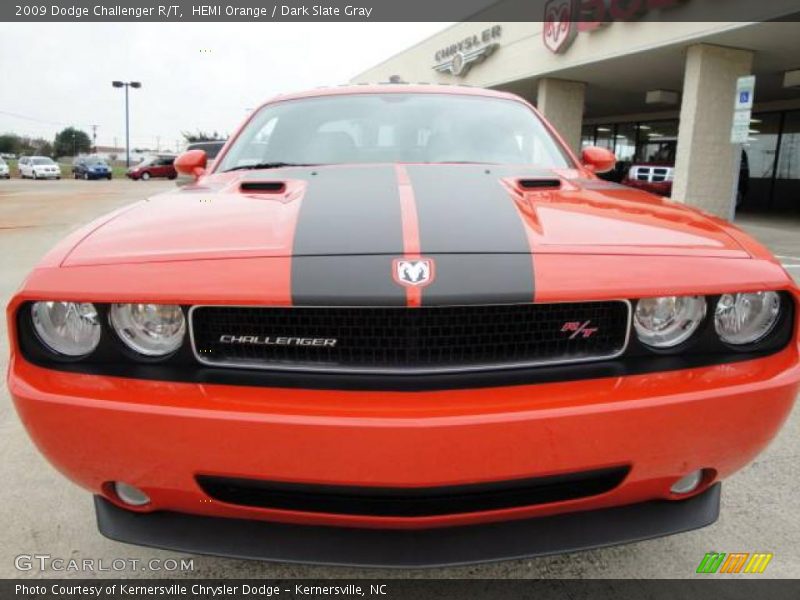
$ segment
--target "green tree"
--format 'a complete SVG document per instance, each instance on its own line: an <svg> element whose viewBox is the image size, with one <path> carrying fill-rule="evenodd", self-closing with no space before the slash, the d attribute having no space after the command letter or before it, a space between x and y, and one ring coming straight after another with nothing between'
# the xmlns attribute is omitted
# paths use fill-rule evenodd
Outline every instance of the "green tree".
<svg viewBox="0 0 800 600"><path fill-rule="evenodd" d="M15 134L2 134L0 137L0 153L19 154L21 146L21 141L19 136Z"/></svg>
<svg viewBox="0 0 800 600"><path fill-rule="evenodd" d="M28 136L19 136L18 155L31 155L54 156L53 147L50 141L42 138L32 138Z"/></svg>
<svg viewBox="0 0 800 600"><path fill-rule="evenodd" d="M58 133L55 138L53 145L53 150L56 156L73 156L82 153L87 153L91 151L91 139L87 133L73 127L67 127Z"/></svg>
<svg viewBox="0 0 800 600"><path fill-rule="evenodd" d="M193 143L207 141L214 141L226 139L216 131L209 133L199 130L195 133L183 131L182 134L187 143Z"/></svg>

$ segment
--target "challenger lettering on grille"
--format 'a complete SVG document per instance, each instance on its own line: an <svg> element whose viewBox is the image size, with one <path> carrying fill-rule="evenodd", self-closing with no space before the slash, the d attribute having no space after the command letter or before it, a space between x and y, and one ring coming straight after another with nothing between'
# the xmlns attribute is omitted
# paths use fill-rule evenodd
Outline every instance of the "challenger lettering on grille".
<svg viewBox="0 0 800 600"><path fill-rule="evenodd" d="M246 344L266 346L304 346L335 347L338 340L329 338L318 338L273 336L235 335L221 335L219 339L219 343L226 344Z"/></svg>

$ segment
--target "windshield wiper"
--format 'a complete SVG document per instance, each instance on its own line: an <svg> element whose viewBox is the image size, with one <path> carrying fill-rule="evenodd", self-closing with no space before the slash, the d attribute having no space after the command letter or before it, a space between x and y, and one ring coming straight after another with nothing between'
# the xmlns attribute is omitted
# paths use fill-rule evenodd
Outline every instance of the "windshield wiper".
<svg viewBox="0 0 800 600"><path fill-rule="evenodd" d="M305 167L318 166L317 164L282 162L267 162L263 163L259 163L250 165L242 165L230 168L222 172L228 172L240 170L273 169L287 167Z"/></svg>

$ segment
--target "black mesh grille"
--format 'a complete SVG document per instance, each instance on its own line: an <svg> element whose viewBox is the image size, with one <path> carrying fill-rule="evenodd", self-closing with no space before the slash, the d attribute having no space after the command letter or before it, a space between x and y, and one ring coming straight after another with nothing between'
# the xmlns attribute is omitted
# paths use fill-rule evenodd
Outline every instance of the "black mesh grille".
<svg viewBox="0 0 800 600"><path fill-rule="evenodd" d="M544 504L588 497L607 492L617 487L630 471L628 466L537 478L433 488L407 488L359 487L303 484L199 475L196 480L207 495L226 503L263 508L337 514L403 517L414 517L466 513Z"/></svg>
<svg viewBox="0 0 800 600"><path fill-rule="evenodd" d="M604 358L618 354L624 349L629 316L629 304L619 301L583 303L403 308L338 308L196 307L192 314L193 338L197 355L205 362L233 366L329 370L423 371L428 370L465 370Z"/></svg>

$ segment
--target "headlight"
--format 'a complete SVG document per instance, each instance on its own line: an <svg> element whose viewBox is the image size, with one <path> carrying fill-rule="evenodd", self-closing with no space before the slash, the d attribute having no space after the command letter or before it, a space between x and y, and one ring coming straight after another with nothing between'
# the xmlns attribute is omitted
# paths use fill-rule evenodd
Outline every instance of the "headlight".
<svg viewBox="0 0 800 600"><path fill-rule="evenodd" d="M778 320L780 314L781 304L779 295L775 292L759 292L755 293L731 294L723 295L718 302L715 313L715 329L722 341L734 345L744 345L758 342L770 333Z"/></svg>
<svg viewBox="0 0 800 600"><path fill-rule="evenodd" d="M703 296L672 296L639 300L634 317L634 326L640 341L650 347L663 349L675 347L690 338L697 329L705 316L706 310L706 302Z"/></svg>
<svg viewBox="0 0 800 600"><path fill-rule="evenodd" d="M58 354L71 357L81 357L89 354L97 347L101 336L101 329L96 308L90 303L81 303L44 301L33 303L31 310L32 321L36 333L43 344L52 351Z"/></svg>
<svg viewBox="0 0 800 600"><path fill-rule="evenodd" d="M141 304L112 304L110 312L110 322L120 338L129 348L142 355L152 357L166 356L177 350L182 344L186 329L185 321L182 309L177 305Z"/></svg>

